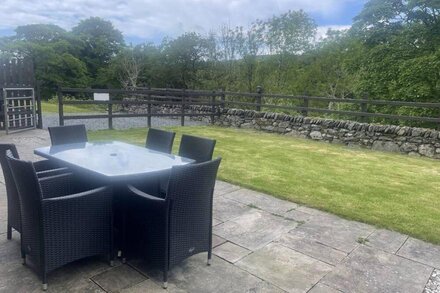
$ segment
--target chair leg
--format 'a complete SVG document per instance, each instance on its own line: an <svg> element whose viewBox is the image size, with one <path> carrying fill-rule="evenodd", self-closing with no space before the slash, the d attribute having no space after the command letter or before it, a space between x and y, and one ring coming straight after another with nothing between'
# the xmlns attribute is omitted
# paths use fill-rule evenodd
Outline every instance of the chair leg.
<svg viewBox="0 0 440 293"><path fill-rule="evenodd" d="M112 255L112 253L109 253L107 256L108 261L110 266L113 267L114 265L114 259Z"/></svg>
<svg viewBox="0 0 440 293"><path fill-rule="evenodd" d="M25 265L26 265L26 255L23 249L21 249L22 264Z"/></svg>
<svg viewBox="0 0 440 293"><path fill-rule="evenodd" d="M169 271L165 270L163 272L163 288L166 289L167 289L168 285L167 279L168 281L168 272Z"/></svg>
<svg viewBox="0 0 440 293"><path fill-rule="evenodd" d="M212 253L212 249L209 249L208 252L208 256L207 265L210 266L211 265Z"/></svg>
<svg viewBox="0 0 440 293"><path fill-rule="evenodd" d="M42 290L45 291L46 291L48 287L47 282L47 275L44 271L44 273L42 273Z"/></svg>
<svg viewBox="0 0 440 293"><path fill-rule="evenodd" d="M8 223L7 228L7 239L10 240L12 239L12 228Z"/></svg>

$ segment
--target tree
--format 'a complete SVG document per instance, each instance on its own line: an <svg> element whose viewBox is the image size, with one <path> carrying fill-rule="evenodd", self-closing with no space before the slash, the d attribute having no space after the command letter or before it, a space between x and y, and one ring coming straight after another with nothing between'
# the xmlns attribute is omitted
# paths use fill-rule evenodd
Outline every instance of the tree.
<svg viewBox="0 0 440 293"><path fill-rule="evenodd" d="M58 86L84 87L89 84L89 80L86 66L73 52L75 51L72 46L67 32L59 27L54 25L38 24L40 25L28 25L16 27L16 36L7 38L3 43L0 50L18 58L29 58L33 61L36 78L40 83L42 95L48 98L55 93Z"/></svg>
<svg viewBox="0 0 440 293"><path fill-rule="evenodd" d="M219 54L219 58L221 61L219 70L223 73L222 83L221 87L227 89L234 89L236 86L236 84L239 80L239 70L237 62L241 57L240 53L240 49L242 41L242 32L240 27L232 28L228 25L224 25L220 27L220 36L218 40Z"/></svg>
<svg viewBox="0 0 440 293"><path fill-rule="evenodd" d="M314 40L316 33L316 25L313 19L311 19L309 15L302 10L297 11L289 11L279 16L273 16L272 18L265 22L266 30L266 41L272 54L292 54L290 55L300 54L312 48L312 43Z"/></svg>
<svg viewBox="0 0 440 293"><path fill-rule="evenodd" d="M90 75L95 80L99 69L107 66L112 57L119 53L125 45L123 36L121 32L113 27L112 22L104 20L98 17L92 17L81 21L78 25L73 28L71 33L81 41L82 47L80 52L81 58L86 64Z"/></svg>
<svg viewBox="0 0 440 293"><path fill-rule="evenodd" d="M163 42L163 53L165 57L167 69L167 73L171 83L174 87L193 88L199 84L197 77L197 73L201 68L202 64L207 58L208 47L207 40L198 34L194 33L185 33L176 39Z"/></svg>
<svg viewBox="0 0 440 293"><path fill-rule="evenodd" d="M242 65L244 73L244 78L247 84L247 90L250 92L254 91L257 85L255 83L255 78L257 67L257 63L258 57L262 52L264 43L263 34L264 27L261 21L254 22L245 32L241 27L239 36L239 52L242 59Z"/></svg>
<svg viewBox="0 0 440 293"><path fill-rule="evenodd" d="M54 42L59 41L66 38L68 32L58 26L51 24L32 24L30 25L26 25L17 27L15 31L16 33L15 39L19 40L32 42L39 43Z"/></svg>
<svg viewBox="0 0 440 293"><path fill-rule="evenodd" d="M265 40L271 54L276 56L277 66L277 77L276 82L278 87L283 87L286 80L286 73L289 68L289 61L294 60L294 55L299 55L311 49L316 33L316 23L302 10L297 11L289 11L279 16L274 16L264 23L265 29Z"/></svg>

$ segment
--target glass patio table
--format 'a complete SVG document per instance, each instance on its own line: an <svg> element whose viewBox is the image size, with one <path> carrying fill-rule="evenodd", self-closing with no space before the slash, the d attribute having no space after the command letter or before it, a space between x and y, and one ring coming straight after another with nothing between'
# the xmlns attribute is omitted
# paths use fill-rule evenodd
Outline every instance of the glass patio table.
<svg viewBox="0 0 440 293"><path fill-rule="evenodd" d="M154 151L146 148L117 141L111 141L107 142L92 142L68 144L44 147L35 149L34 153L47 159L56 161L60 164L69 167L73 170L85 175L95 176L99 179L114 182L123 181L125 182L155 174L159 174L168 171L174 166L184 165L194 162L194 160L174 155Z"/></svg>
<svg viewBox="0 0 440 293"><path fill-rule="evenodd" d="M62 166L66 166L74 173L78 175L86 182L102 183L113 186L114 226L115 249L125 255L129 253L129 249L125 241L126 237L126 233L130 233L130 223L126 223L126 217L129 207L130 198L126 194L126 184L129 184L146 180L151 182L151 179L158 184L161 174L169 173L173 166L185 165L194 162L194 160L178 156L151 150L144 147L137 146L117 141L110 141L108 142L93 142L68 144L44 147L35 149L34 153L47 159L56 161Z"/></svg>

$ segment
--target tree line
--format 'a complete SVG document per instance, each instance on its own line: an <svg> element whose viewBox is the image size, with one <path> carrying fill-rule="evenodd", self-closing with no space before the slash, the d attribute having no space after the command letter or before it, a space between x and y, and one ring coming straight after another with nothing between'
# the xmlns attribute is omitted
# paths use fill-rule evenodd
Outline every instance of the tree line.
<svg viewBox="0 0 440 293"><path fill-rule="evenodd" d="M26 25L17 27L14 36L0 38L0 55L30 57L35 65L35 71L45 97L50 97L59 85L69 87L120 87L127 88L141 86L198 89L220 89L252 92L261 85L267 93L303 94L343 98L362 98L432 102L438 102L440 95L440 2L436 0L370 0L355 18L351 28L344 31L329 30L324 38L316 40L317 24L305 11L291 11L262 20L256 20L247 27L232 27L225 25L207 35L188 32L176 38L164 38L160 44L146 43L133 46L125 43L122 33L113 27L111 22L95 17L83 20L69 32L55 25ZM440 115L432 109L425 110L400 108L398 114ZM382 111L396 111L385 106L376 106ZM328 107L349 107L329 104Z"/></svg>

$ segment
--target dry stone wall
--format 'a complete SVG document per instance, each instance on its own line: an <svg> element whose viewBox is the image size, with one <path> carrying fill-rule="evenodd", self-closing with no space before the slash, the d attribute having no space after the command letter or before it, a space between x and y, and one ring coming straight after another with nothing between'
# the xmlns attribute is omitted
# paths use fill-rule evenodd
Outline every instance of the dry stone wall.
<svg viewBox="0 0 440 293"><path fill-rule="evenodd" d="M250 110L234 109L223 109L220 116L216 120L216 124L221 126L230 127L246 128L276 133L331 143L343 144L352 147L358 147L376 150L403 153L412 156L424 156L432 158L440 159L440 132L436 130L420 128L391 125L380 125L350 121L338 120L286 115L286 114L263 112L258 112ZM209 109L199 109L200 113Z"/></svg>
<svg viewBox="0 0 440 293"><path fill-rule="evenodd" d="M282 113L260 112L249 110L224 108L220 110L220 114L216 119L216 125L227 127L245 128L321 141L331 143L343 144L352 147L357 147L383 151L398 152L414 156L422 156L440 159L440 132L436 130L392 125L381 125L348 121L287 115ZM186 112L199 113L206 113L207 117L192 117L191 119L200 120L205 119L210 122L209 115L211 111L211 106L190 106ZM153 113L171 113L180 111L180 107L163 106L154 108ZM135 112L145 111L145 109L136 108L128 111Z"/></svg>

